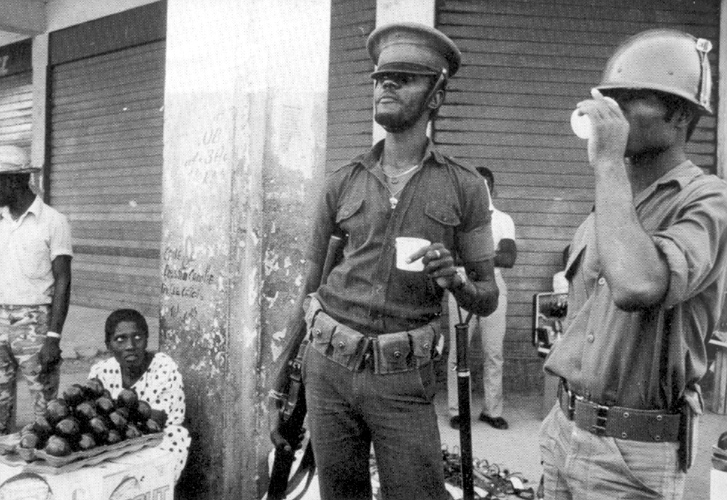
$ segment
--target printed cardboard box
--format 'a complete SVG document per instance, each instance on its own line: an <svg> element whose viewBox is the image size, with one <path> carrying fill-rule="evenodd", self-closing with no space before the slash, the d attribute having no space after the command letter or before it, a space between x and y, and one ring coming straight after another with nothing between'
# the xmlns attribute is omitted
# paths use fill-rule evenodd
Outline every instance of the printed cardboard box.
<svg viewBox="0 0 727 500"><path fill-rule="evenodd" d="M0 462L0 498L6 500L173 500L174 487L173 468L173 459L171 453L154 448L147 448L91 467L87 467L61 474L48 474L40 472L29 472L25 466L11 466Z"/></svg>

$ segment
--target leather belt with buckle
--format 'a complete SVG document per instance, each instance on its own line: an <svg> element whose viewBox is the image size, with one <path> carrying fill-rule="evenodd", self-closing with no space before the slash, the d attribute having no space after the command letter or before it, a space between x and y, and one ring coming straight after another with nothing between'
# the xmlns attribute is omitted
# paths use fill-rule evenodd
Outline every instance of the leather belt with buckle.
<svg viewBox="0 0 727 500"><path fill-rule="evenodd" d="M644 410L602 405L587 399L571 391L561 381L558 391L558 396L560 407L569 420L573 421L578 427L597 435L629 440L648 442L675 442L679 441L681 413L674 413L658 410Z"/></svg>

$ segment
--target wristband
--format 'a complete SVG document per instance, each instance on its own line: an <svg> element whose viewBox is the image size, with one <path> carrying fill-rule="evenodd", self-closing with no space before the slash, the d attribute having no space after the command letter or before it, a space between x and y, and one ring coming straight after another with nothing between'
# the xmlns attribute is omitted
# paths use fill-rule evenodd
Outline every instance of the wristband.
<svg viewBox="0 0 727 500"><path fill-rule="evenodd" d="M60 339L61 338L61 334L58 333L53 331L49 331L46 333L46 337L51 338L56 338Z"/></svg>

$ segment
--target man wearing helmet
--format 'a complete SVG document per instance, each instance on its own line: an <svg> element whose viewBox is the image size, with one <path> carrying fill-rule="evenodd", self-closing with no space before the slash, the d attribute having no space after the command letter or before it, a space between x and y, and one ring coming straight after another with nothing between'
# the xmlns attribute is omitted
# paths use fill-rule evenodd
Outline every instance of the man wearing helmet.
<svg viewBox="0 0 727 500"><path fill-rule="evenodd" d="M427 124L443 103L445 81L459 69L460 52L450 39L437 30L419 24L403 23L378 27L369 37L367 47L377 69L373 75L375 120L386 130L386 137L368 152L328 175L314 224L314 233L308 255L310 269L303 293L312 297L305 316L311 339L304 360L303 373L310 430L323 499L371 499L369 452L373 443L383 497L389 499L446 499L439 432L433 402L435 383L431 360L438 342L443 291L447 288L464 308L486 317L497 307L498 292L493 272L494 251L487 189L474 168L462 166L440 153L426 136ZM429 241L407 256L411 262L422 259L423 271L397 269L395 239L400 236L418 237ZM325 259L327 241L332 234L344 234L346 241L342 260L331 272L323 286L316 285ZM466 279L457 274L453 255L456 251L468 271ZM271 438L280 447L281 437L273 420Z"/></svg>
<svg viewBox="0 0 727 500"><path fill-rule="evenodd" d="M690 467L697 419L703 408L698 382L706 370L705 344L717 321L724 297L727 261L727 182L707 174L688 160L684 148L701 114L710 113L709 42L678 31L661 29L642 32L623 43L609 60L601 84L592 91L593 99L578 103L578 111L592 122L587 154L595 175L595 208L574 236L565 274L570 284L565 334L546 360L545 370L561 378L558 402L542 425L540 440L544 468L546 499L682 498L686 471Z"/></svg>
<svg viewBox="0 0 727 500"><path fill-rule="evenodd" d="M30 164L30 160L25 150L15 145L0 146L0 435L11 432L15 414L17 372L22 373L29 385L36 416L44 415L46 402L57 395L61 363L60 336L68 309L70 295L72 250L70 228L65 217L43 202L29 187L30 174L40 169Z"/></svg>

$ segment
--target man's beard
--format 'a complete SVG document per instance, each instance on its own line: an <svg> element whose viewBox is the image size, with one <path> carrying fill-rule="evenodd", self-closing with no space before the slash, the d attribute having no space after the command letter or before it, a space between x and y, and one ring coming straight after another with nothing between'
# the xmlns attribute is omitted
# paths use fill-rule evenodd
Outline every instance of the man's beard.
<svg viewBox="0 0 727 500"><path fill-rule="evenodd" d="M423 111L421 104L420 103L418 110L414 111L410 109L404 109L396 113L381 113L376 110L374 117L375 121L385 129L388 133L398 133L406 131L413 127L415 123L419 120Z"/></svg>
<svg viewBox="0 0 727 500"><path fill-rule="evenodd" d="M669 149L666 147L658 146L654 146L637 152L626 156L632 165L637 165L651 162L656 158L663 153Z"/></svg>

